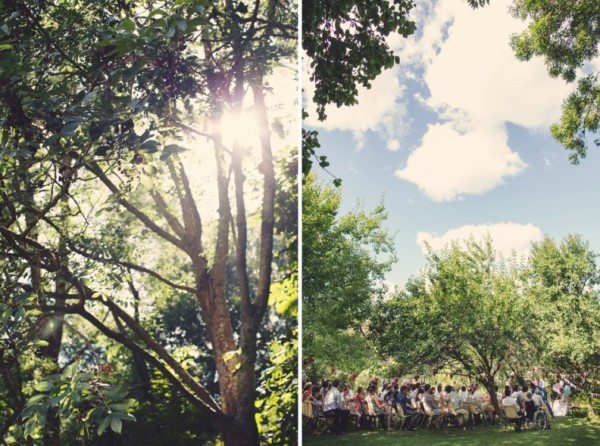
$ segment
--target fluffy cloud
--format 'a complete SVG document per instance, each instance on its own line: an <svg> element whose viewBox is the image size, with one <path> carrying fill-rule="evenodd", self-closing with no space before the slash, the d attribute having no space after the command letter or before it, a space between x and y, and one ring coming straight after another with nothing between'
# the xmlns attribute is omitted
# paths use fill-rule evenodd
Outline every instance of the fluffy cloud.
<svg viewBox="0 0 600 446"><path fill-rule="evenodd" d="M538 58L527 62L518 61L509 45L509 36L522 30L526 24L513 18L507 11L508 1L499 1L478 11L473 11L464 4L456 4L452 24L438 54L432 58L426 69L425 81L431 93L427 102L434 109L457 108L468 114L474 126L492 122L512 122L530 129L544 129L559 116L561 102L571 89L563 81L550 78L543 60Z"/></svg>
<svg viewBox="0 0 600 446"><path fill-rule="evenodd" d="M396 171L396 175L400 178L416 184L427 196L436 201L445 201L455 199L465 194L481 194L494 188L507 176L517 175L527 166L515 152L511 151L507 144L507 135L503 129L483 128L462 133L457 131L449 124L430 125L423 138L420 147L409 156L406 166Z"/></svg>
<svg viewBox="0 0 600 446"><path fill-rule="evenodd" d="M406 104L401 101L406 88L400 84L398 68L383 71L373 82L370 89L360 86L358 88L358 104L351 107L343 107L337 108L331 105L326 108L327 117L326 121L318 121L314 105L310 100L314 93L314 84L308 81L303 83L305 107L309 113L309 117L304 122L310 126L325 130L339 130L352 132L358 149L362 149L366 131L376 131L384 139L389 150L394 151L399 149L400 145L398 140L404 128L404 123L407 113ZM307 81L308 75L305 70L303 78Z"/></svg>
<svg viewBox="0 0 600 446"><path fill-rule="evenodd" d="M506 8L510 2L500 0L475 12L464 2L440 2L426 5L420 13L423 17L422 32L416 45L402 45L401 55L413 65L423 70L422 81L429 93L420 99L422 104L436 112L443 124L431 125L409 158L405 167L397 171L398 177L414 183L433 200L452 200L468 194L480 194L499 186L507 177L516 175L523 171L525 164L508 145L507 123L511 122L533 131L545 129L560 115L560 104L570 89L560 80L550 78L541 58L526 63L516 60L509 43L509 36L523 29L525 25L510 16Z"/></svg>
<svg viewBox="0 0 600 446"><path fill-rule="evenodd" d="M423 254L426 254L426 242L435 251L439 251L449 244L454 240L459 241L468 239L472 237L475 241L482 241L488 234L491 238L494 249L498 252L505 258L510 258L514 252L519 257L528 255L532 242L541 241L543 237L541 230L537 227L531 224L526 225L509 222L504 223L481 225L468 225L453 229L448 230L445 234L439 236L428 232L417 232L417 243L421 248Z"/></svg>

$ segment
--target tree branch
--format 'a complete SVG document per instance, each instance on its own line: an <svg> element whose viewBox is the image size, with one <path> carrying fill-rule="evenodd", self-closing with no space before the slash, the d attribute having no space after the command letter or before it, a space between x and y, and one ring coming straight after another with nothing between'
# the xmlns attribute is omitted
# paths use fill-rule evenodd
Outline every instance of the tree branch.
<svg viewBox="0 0 600 446"><path fill-rule="evenodd" d="M180 239L184 238L185 231L183 227L179 221L174 215L169 212L168 207L161 194L155 190L151 190L151 195L154 200L156 207L160 214L164 216L168 223L171 228Z"/></svg>
<svg viewBox="0 0 600 446"><path fill-rule="evenodd" d="M130 203L125 198L119 198L118 201L123 207L135 216L149 229L157 235L185 252L185 247L183 242L161 228L152 221L152 219ZM96 162L85 163L86 168L93 172L113 193L118 194L120 192L116 185L114 185L98 165Z"/></svg>
<svg viewBox="0 0 600 446"><path fill-rule="evenodd" d="M72 241L66 237L59 227L49 220L44 218L44 221L50 225L65 241L70 249L74 252L86 258L105 264L117 265L150 275L160 281L173 288L188 292L192 294L195 294L197 290L195 288L184 285L178 284L162 276L158 273L150 269L130 262L126 262L115 259L104 259L80 248Z"/></svg>

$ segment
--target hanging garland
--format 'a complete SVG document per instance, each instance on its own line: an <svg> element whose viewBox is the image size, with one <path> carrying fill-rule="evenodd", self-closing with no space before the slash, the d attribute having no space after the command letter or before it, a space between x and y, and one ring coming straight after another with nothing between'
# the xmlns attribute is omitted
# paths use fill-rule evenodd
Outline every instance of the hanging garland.
<svg viewBox="0 0 600 446"><path fill-rule="evenodd" d="M585 379L592 375L596 374L598 369L595 368L589 371L578 373L561 373L559 369L555 373L556 378L565 381L572 387L575 392L579 392L584 390L570 381L576 379ZM359 375L355 373L346 372L333 367L329 367L330 374L338 378L345 377L354 383ZM456 373L440 373L438 367L433 367L431 371L432 377L439 376L447 376L451 380L457 376L467 377L470 382L473 378L472 375ZM397 377L391 378L383 378L382 381L386 383L391 383L398 384L401 379L419 381L421 375L415 375L408 378L401 378ZM545 369L535 367L528 370L528 374L540 374L546 377L550 377L553 373ZM315 363L315 359L305 356L303 361L307 366ZM381 378L377 376L371 376L367 381L378 383ZM600 393L591 392L592 398L600 398ZM497 372L502 368L503 364L500 361L495 368ZM596 385L600 385L600 381L596 381Z"/></svg>

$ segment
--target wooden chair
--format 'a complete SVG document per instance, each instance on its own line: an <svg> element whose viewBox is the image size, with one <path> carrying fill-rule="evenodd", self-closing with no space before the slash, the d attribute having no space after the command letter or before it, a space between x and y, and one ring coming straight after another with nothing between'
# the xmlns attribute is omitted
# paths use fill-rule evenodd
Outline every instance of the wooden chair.
<svg viewBox="0 0 600 446"><path fill-rule="evenodd" d="M419 424L419 428L420 427L428 426L430 422L430 416L428 415L424 405L422 401L418 401L418 411L421 416L421 420Z"/></svg>
<svg viewBox="0 0 600 446"><path fill-rule="evenodd" d="M517 409L513 406L503 406L504 412L504 419L511 423L515 423L515 431L520 431L521 427L522 416L518 413Z"/></svg>
<svg viewBox="0 0 600 446"><path fill-rule="evenodd" d="M453 425L456 427L461 427L465 425L467 421L469 414L466 410L462 409L455 409L454 404L448 404L448 417Z"/></svg>
<svg viewBox="0 0 600 446"><path fill-rule="evenodd" d="M412 415L406 415L400 405L397 405L396 410L396 416L394 426L394 430L398 429L401 430L404 428L406 428L409 424L413 417Z"/></svg>
<svg viewBox="0 0 600 446"><path fill-rule="evenodd" d="M438 414L434 414L424 403L423 405L424 413L429 419L427 426L430 427L432 426L438 428L443 426L447 418L446 413L442 411L442 412Z"/></svg>
<svg viewBox="0 0 600 446"><path fill-rule="evenodd" d="M374 408L372 403L371 398L366 398L362 405L362 412L363 412L362 416L366 418L370 423L371 427L376 429L378 425L378 421L379 419L377 413Z"/></svg>
<svg viewBox="0 0 600 446"><path fill-rule="evenodd" d="M316 435L321 435L329 431L333 423L333 418L328 418L324 416L320 415L315 415L313 408L313 402L309 400L303 402L302 407L303 423L303 427L308 431ZM306 419L306 422L303 421Z"/></svg>
<svg viewBox="0 0 600 446"><path fill-rule="evenodd" d="M468 419L467 421L472 423L473 425L477 424L476 421L477 420L481 421L481 412L480 407L476 404L474 400L467 400L463 405L463 409L468 412Z"/></svg>

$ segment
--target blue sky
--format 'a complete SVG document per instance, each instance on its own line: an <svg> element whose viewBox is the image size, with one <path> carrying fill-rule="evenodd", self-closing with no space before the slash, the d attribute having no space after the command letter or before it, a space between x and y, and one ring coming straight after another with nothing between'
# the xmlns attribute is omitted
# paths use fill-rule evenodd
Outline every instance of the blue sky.
<svg viewBox="0 0 600 446"><path fill-rule="evenodd" d="M343 213L361 203L367 211L383 200L389 215L386 227L393 233L399 259L386 280L401 286L424 265L423 242L427 241L434 249L442 247L451 240L491 234L497 249L507 257L514 250L519 256L527 253L531 243L547 235L559 240L569 233L579 233L600 253L600 235L596 229L599 215L596 196L600 188L600 150L591 143L587 158L577 167L569 163L566 152L550 137L548 127L559 118L561 104L573 87L548 76L542 59L518 62L509 45L510 35L524 29L525 25L508 14L509 0L494 0L490 6L474 11L463 1L419 1L412 17L417 21L418 33L409 40L394 36L388 40L402 60L400 65L383 73L374 83L371 90L360 90L359 105L349 108L329 108L327 122L319 123L309 118L308 124L319 130L322 151L331 162L331 172L343 179ZM310 84L304 84L305 94L310 95ZM600 69L600 61L594 61L593 68ZM331 179L321 172L324 182Z"/></svg>

